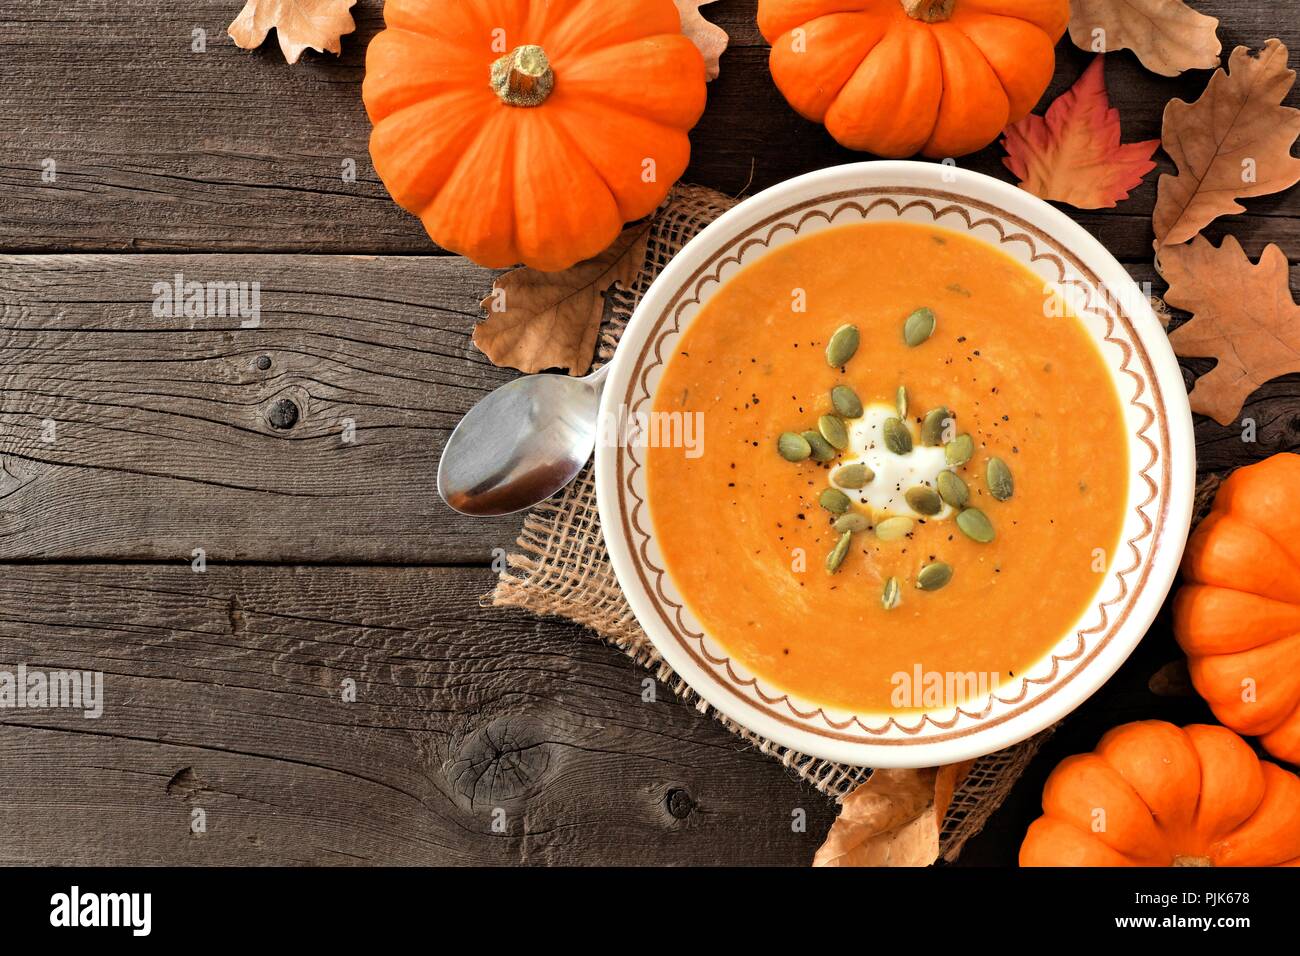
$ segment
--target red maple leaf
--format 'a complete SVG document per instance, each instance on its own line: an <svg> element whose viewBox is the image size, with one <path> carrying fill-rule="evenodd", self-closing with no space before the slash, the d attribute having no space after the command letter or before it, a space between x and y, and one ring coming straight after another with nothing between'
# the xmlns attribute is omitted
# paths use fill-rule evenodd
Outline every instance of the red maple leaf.
<svg viewBox="0 0 1300 956"><path fill-rule="evenodd" d="M1159 139L1121 145L1119 112L1111 107L1104 81L1103 55L1097 55L1075 84L1052 103L1044 116L1031 114L1004 130L1002 145L1008 151L1002 162L1020 179L1018 186L1041 198L1063 202L1082 209L1112 208L1156 166L1151 156L1160 144Z"/></svg>

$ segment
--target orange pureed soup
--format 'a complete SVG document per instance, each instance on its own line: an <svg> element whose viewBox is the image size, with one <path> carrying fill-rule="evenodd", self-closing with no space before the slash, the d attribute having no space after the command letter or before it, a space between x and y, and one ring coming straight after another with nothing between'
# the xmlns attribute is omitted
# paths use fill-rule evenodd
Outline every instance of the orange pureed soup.
<svg viewBox="0 0 1300 956"><path fill-rule="evenodd" d="M772 250L723 284L681 338L656 390L654 412L696 414L703 448L653 447L646 450L649 505L666 566L693 614L729 655L769 684L813 702L860 713L941 709L986 692L1030 668L1063 637L1094 596L1116 551L1127 497L1127 444L1120 404L1102 357L1081 324L1035 274L991 245L951 230L906 223L869 223L828 229Z"/></svg>

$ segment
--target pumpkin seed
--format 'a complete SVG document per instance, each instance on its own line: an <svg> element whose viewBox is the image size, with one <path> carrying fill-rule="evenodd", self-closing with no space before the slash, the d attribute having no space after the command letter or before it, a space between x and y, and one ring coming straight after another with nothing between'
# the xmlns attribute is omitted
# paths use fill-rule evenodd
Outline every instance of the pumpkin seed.
<svg viewBox="0 0 1300 956"><path fill-rule="evenodd" d="M985 514L977 508L966 508L957 515L956 523L959 528L966 536L979 543L988 543L994 540L995 534L994 528L991 522Z"/></svg>
<svg viewBox="0 0 1300 956"><path fill-rule="evenodd" d="M934 489L924 486L916 486L909 489L904 496L909 506L918 513L929 516L937 514L942 510L943 503L939 495Z"/></svg>
<svg viewBox="0 0 1300 956"><path fill-rule="evenodd" d="M863 406L858 396L853 389L845 385L841 385L833 388L830 394L832 403L836 412L843 418L854 419L861 417L863 413Z"/></svg>
<svg viewBox="0 0 1300 956"><path fill-rule="evenodd" d="M812 452L809 442L800 435L792 432L786 432L778 437L778 451L785 460L792 462L800 462L809 458Z"/></svg>
<svg viewBox="0 0 1300 956"><path fill-rule="evenodd" d="M943 442L943 434L952 418L951 412L945 407L940 406L929 411L924 417L921 429L921 439L923 445L934 447L940 446Z"/></svg>
<svg viewBox="0 0 1300 956"><path fill-rule="evenodd" d="M945 463L951 467L957 467L964 464L970 460L974 452L974 445L971 436L967 434L960 434L944 446Z"/></svg>
<svg viewBox="0 0 1300 956"><path fill-rule="evenodd" d="M885 581L882 592L881 601L882 607L886 610L891 610L899 606L901 602L901 591L898 579L894 577L890 577Z"/></svg>
<svg viewBox="0 0 1300 956"><path fill-rule="evenodd" d="M1012 497L1014 490L1014 482L1012 474L1009 468L1001 458L995 457L989 459L986 468L986 482L993 497L999 501L1005 501Z"/></svg>
<svg viewBox="0 0 1300 956"><path fill-rule="evenodd" d="M916 347L922 344L932 336L936 326L936 318L932 310L928 308L919 308L908 316L904 324L904 337L906 344L910 347Z"/></svg>
<svg viewBox="0 0 1300 956"><path fill-rule="evenodd" d="M842 450L848 447L849 441L846 427L841 419L832 415L822 415L818 421L818 429L827 442L835 449Z"/></svg>
<svg viewBox="0 0 1300 956"><path fill-rule="evenodd" d="M831 337L826 348L826 360L831 367L843 367L854 355L858 349L860 337L858 328L851 324L846 324L839 327Z"/></svg>
<svg viewBox="0 0 1300 956"><path fill-rule="evenodd" d="M809 444L812 460L824 463L833 460L836 456L836 451L819 432L811 430L800 433L801 437Z"/></svg>
<svg viewBox="0 0 1300 956"><path fill-rule="evenodd" d="M902 516L895 516L876 523L875 531L878 538L883 541L890 541L899 540L911 533L914 527L914 521L910 517Z"/></svg>
<svg viewBox="0 0 1300 956"><path fill-rule="evenodd" d="M864 463L853 463L841 467L835 472L834 477L835 482L842 487L855 489L862 488L873 480L875 476L873 471Z"/></svg>
<svg viewBox="0 0 1300 956"><path fill-rule="evenodd" d="M936 480L937 490L942 500L953 507L959 509L965 506L969 500L969 489L965 481L953 472L945 470L940 472Z"/></svg>
<svg viewBox="0 0 1300 956"><path fill-rule="evenodd" d="M882 428L884 444L893 454L902 455L910 453L913 447L911 434L899 418L892 417L885 420Z"/></svg>
<svg viewBox="0 0 1300 956"><path fill-rule="evenodd" d="M846 557L852 539L852 532L847 531L842 534L834 547L826 558L826 568L828 573L832 574L836 573Z"/></svg>
<svg viewBox="0 0 1300 956"><path fill-rule="evenodd" d="M924 566L918 573L916 579L916 587L921 590L934 591L941 589L950 581L953 575L953 570L951 566L942 562L937 562Z"/></svg>
<svg viewBox="0 0 1300 956"><path fill-rule="evenodd" d="M905 386L900 385L896 392L896 408L898 417L905 420L907 416L908 402L908 394Z"/></svg>
<svg viewBox="0 0 1300 956"><path fill-rule="evenodd" d="M834 488L827 488L820 493L819 500L820 506L830 512L841 515L847 512L851 506L851 500L841 490Z"/></svg>
<svg viewBox="0 0 1300 956"><path fill-rule="evenodd" d="M832 526L836 532L841 533L847 532L854 533L868 530L871 526L869 519L864 515L858 512L850 512L841 516L834 521Z"/></svg>

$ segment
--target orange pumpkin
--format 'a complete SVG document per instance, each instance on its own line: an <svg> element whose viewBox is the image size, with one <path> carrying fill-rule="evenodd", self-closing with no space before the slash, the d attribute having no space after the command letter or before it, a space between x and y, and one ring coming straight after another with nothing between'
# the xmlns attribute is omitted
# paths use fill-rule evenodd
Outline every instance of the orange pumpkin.
<svg viewBox="0 0 1300 956"><path fill-rule="evenodd" d="M920 152L929 157L956 157L982 148L1032 109L1048 85L1054 70L1054 47L1069 21L1069 0L759 0L759 29L772 46L769 69L777 86L799 114L822 124L841 145L887 157L904 157Z"/></svg>
<svg viewBox="0 0 1300 956"><path fill-rule="evenodd" d="M362 97L374 127L369 145L375 168L396 203L419 217L435 243L492 268L520 263L554 272L600 253L616 239L625 223L652 213L687 166L691 149L687 133L701 117L705 102L705 68L701 53L683 34L674 0L388 0L384 7L386 28L369 43Z"/></svg>
<svg viewBox="0 0 1300 956"><path fill-rule="evenodd" d="M1190 538L1182 567L1184 582L1174 601L1174 632L1187 657L1193 684L1221 722L1240 733L1260 736L1262 745L1272 754L1291 763L1300 763L1300 506L1300 455L1285 453L1237 470L1220 486L1211 511Z"/></svg>
<svg viewBox="0 0 1300 956"><path fill-rule="evenodd" d="M1192 725L1182 729L1162 721L1141 721L1117 727L1104 736L1093 753L1065 758L1048 777L1043 794L1044 815L1030 825L1020 851L1021 866L1300 866L1300 778L1274 764L1259 760L1248 744L1233 732L1221 726Z"/></svg>

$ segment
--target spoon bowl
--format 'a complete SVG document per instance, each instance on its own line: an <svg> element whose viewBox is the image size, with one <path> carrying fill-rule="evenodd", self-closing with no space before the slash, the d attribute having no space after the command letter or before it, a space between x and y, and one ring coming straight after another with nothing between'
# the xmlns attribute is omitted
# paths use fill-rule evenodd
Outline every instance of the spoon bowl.
<svg viewBox="0 0 1300 956"><path fill-rule="evenodd" d="M604 368L582 379L553 373L521 377L493 391L466 414L448 440L439 465L437 484L439 494L454 511L473 516L497 516L518 512L543 501L568 485L580 472L592 455L597 433L600 395L605 376Z"/></svg>

